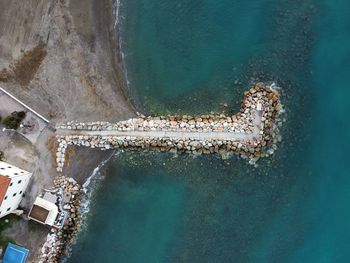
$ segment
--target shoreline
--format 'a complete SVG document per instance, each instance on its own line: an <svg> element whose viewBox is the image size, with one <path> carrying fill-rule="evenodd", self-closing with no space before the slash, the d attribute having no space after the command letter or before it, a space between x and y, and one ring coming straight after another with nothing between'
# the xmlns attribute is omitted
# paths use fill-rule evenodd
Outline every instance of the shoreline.
<svg viewBox="0 0 350 263"><path fill-rule="evenodd" d="M125 55L122 48L121 25L120 12L122 5L120 0L111 0L113 9L113 15L112 19L113 29L115 33L115 41L113 41L112 46L114 43L116 51L115 53L116 67L115 67L118 78L121 83L121 85L125 99L125 100L129 102L135 114L138 112L138 107L136 102L135 95L130 88L129 84L128 73L126 66Z"/></svg>
<svg viewBox="0 0 350 263"><path fill-rule="evenodd" d="M118 72L123 83L123 90L125 93L125 98L132 106L135 113L138 113L142 108L138 100L137 95L130 87L130 82L128 76L128 72L125 59L125 53L123 52L121 32L122 20L121 11L122 5L121 0L111 0L113 7L113 27L115 32L116 38L115 44L116 48L116 59L120 61L117 63L118 67Z"/></svg>

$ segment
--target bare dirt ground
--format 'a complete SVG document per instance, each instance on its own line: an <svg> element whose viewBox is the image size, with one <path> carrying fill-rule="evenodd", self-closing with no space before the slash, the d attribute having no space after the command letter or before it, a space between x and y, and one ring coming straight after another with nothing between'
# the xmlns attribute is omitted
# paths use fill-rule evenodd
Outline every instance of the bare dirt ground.
<svg viewBox="0 0 350 263"><path fill-rule="evenodd" d="M8 0L0 0L0 12L0 86L28 105L54 123L61 123L71 120L91 121L96 120L118 121L135 116L135 111L128 97L128 92L124 88L124 80L117 52L117 36L113 27L112 0ZM29 209L36 195L45 187L50 187L56 173L52 156L52 131L46 128L39 133L36 139L31 142L16 133L0 132L0 150L5 152L6 161L33 172L33 178L22 205L25 211ZM28 262L38 262L37 257L49 231L46 227L23 219L14 222L5 234L31 250ZM92 152L88 149L77 149L72 152L70 161L64 172L82 182L100 162L111 154L100 151ZM5 112L7 105L0 105Z"/></svg>

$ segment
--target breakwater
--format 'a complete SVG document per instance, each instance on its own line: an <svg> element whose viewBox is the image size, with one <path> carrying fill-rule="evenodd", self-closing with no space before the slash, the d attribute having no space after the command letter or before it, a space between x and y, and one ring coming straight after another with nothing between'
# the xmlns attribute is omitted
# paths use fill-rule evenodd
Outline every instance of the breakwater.
<svg viewBox="0 0 350 263"><path fill-rule="evenodd" d="M261 83L257 83L246 92L239 112L233 116L219 115L209 115L191 116L187 115L175 116L165 116L153 117L140 115L139 117L115 123L101 122L82 123L73 121L57 127L57 138L59 145L57 153L57 171L61 172L64 165L66 148L71 145L103 149L122 149L127 148L139 150L146 150L150 149L175 153L182 152L197 154L220 154L224 159L231 154L237 154L249 160L253 165L259 158L272 155L277 148L277 143L280 139L278 134L283 121L282 116L284 112L279 93L273 86Z"/></svg>

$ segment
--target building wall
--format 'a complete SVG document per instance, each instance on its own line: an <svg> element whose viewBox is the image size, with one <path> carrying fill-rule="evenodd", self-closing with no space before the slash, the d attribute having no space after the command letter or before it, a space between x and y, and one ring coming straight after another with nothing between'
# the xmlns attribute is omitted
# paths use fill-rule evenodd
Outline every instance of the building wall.
<svg viewBox="0 0 350 263"><path fill-rule="evenodd" d="M11 180L3 200L0 207L0 218L8 214L17 209L21 201L26 189L28 185L32 174L26 171L9 164L0 161L0 174L4 176L8 176Z"/></svg>

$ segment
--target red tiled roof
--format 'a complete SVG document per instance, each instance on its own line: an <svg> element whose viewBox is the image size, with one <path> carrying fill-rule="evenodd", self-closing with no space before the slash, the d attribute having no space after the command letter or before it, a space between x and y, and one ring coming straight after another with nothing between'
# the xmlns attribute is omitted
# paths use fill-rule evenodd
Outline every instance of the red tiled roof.
<svg viewBox="0 0 350 263"><path fill-rule="evenodd" d="M6 176L0 175L0 207L5 196L9 185L11 181L11 179L10 178Z"/></svg>

